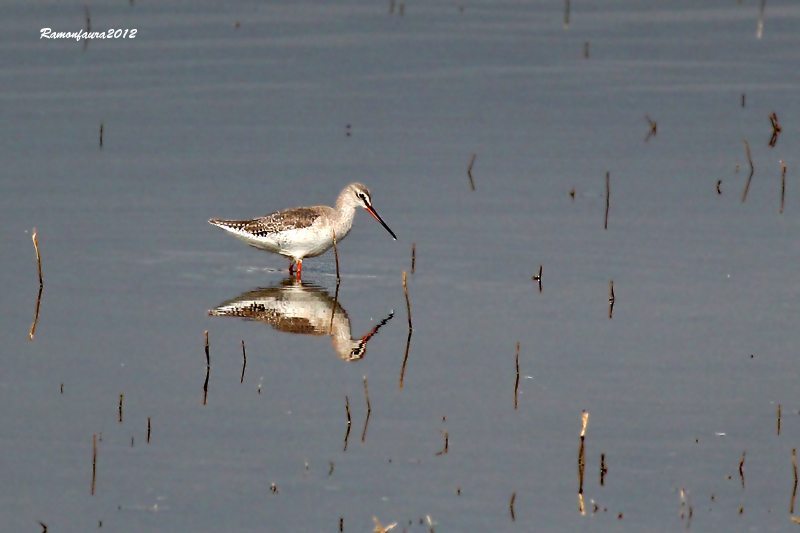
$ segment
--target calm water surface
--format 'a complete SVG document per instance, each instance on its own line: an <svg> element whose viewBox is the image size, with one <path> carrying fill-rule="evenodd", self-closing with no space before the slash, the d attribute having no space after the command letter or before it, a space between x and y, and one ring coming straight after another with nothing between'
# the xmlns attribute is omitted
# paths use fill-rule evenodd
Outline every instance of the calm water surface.
<svg viewBox="0 0 800 533"><path fill-rule="evenodd" d="M401 531L629 530L782 531L792 527L792 450L800 445L797 356L800 334L799 214L800 8L788 1L767 2L761 39L757 39L758 1L572 3L568 30L561 2L403 3L371 2L89 4L92 29L138 29L134 40L39 40L40 28L74 32L87 24L82 5L6 2L0 35L0 108L3 163L0 184L2 366L0 370L1 514L8 530L102 531L339 531L373 531L374 518ZM286 260L247 247L206 223L212 217L247 218L298 205L329 205L352 180L368 184L377 210L399 237L396 243L364 212L339 250L342 277L337 293L333 254L306 260L302 285L287 279ZM44 284L35 336L29 340L38 291L31 231L39 232ZM578 496L581 413L590 413L584 445L583 509ZM414 326L406 359L408 327L402 273L406 271ZM745 204L741 200L750 169L743 140L747 138L755 171ZM780 211L781 159L787 166L784 212ZM604 230L607 171L611 179L608 230ZM784 131L770 148L774 111ZM205 331L209 332L211 366L206 383ZM474 193L465 172L474 153ZM609 285L614 280L615 305L609 320ZM542 292L531 278L543 264ZM518 341L520 379L514 408ZM98 440L93 491L93 435ZM649 140L647 115L658 124ZM601 453L608 471L600 485ZM242 380L242 340L248 363Z"/></svg>

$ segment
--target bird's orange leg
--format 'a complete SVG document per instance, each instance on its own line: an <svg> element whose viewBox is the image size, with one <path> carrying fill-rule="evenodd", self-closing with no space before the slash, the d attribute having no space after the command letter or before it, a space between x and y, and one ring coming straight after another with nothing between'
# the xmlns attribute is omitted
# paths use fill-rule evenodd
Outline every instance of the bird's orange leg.
<svg viewBox="0 0 800 533"><path fill-rule="evenodd" d="M303 259L299 259L297 262L297 279L298 281L301 280L302 260Z"/></svg>

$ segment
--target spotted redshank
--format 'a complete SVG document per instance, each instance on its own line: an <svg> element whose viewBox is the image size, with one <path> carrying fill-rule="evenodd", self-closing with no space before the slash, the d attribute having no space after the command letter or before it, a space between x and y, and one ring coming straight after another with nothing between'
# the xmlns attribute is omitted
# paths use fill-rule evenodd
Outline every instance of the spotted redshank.
<svg viewBox="0 0 800 533"><path fill-rule="evenodd" d="M292 272L295 262L297 266L297 279L301 278L303 258L321 255L333 246L334 233L338 244L349 232L352 226L356 207L362 207L372 214L391 235L396 241L396 236L373 208L369 190L361 183L352 183L341 192L337 200L335 209L327 206L302 207L285 210L251 220L226 220L212 219L208 222L230 232L251 246L288 257L290 261L289 271Z"/></svg>

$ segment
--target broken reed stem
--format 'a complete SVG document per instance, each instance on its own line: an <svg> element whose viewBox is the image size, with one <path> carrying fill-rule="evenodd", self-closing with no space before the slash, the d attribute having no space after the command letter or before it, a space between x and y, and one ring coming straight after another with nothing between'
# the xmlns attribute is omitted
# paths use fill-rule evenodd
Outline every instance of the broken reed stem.
<svg viewBox="0 0 800 533"><path fill-rule="evenodd" d="M610 204L610 173L611 172L607 171L606 176L606 203L605 220L604 229L608 230L608 220Z"/></svg>
<svg viewBox="0 0 800 533"><path fill-rule="evenodd" d="M409 327L406 348L399 383L399 387L401 390L403 386L404 374L405 370L410 348L410 342L413 330L411 315L410 303L407 286L407 276L406 271L403 271L403 285L407 307L408 319L408 325Z"/></svg>
<svg viewBox="0 0 800 533"><path fill-rule="evenodd" d="M585 465L585 434L588 423L589 414L584 409L582 416L582 428L580 436L580 443L578 459L579 489L578 494L579 494L580 510L582 514L584 513L583 496L583 481Z"/></svg>
<svg viewBox="0 0 800 533"><path fill-rule="evenodd" d="M614 283L612 279L610 282L609 310L609 318L612 318L613 314L613 309L615 301L614 288Z"/></svg>
<svg viewBox="0 0 800 533"><path fill-rule="evenodd" d="M367 408L367 413L363 430L362 435L362 441L364 443L367 430L369 420L371 413L371 406L369 396L366 376L363 376L363 381L365 393Z"/></svg>
<svg viewBox="0 0 800 533"><path fill-rule="evenodd" d="M403 271L403 284L406 302L407 306L409 330L413 330L412 321L411 316L410 303L407 286L407 276L406 271Z"/></svg>
<svg viewBox="0 0 800 533"><path fill-rule="evenodd" d="M40 253L38 243L37 233L35 228L33 228L32 235L32 239L35 249L37 261L39 280L40 284L37 301L34 320L29 333L29 337L31 341L33 340L38 319L40 309L41 297L43 289L43 279L42 274Z"/></svg>
<svg viewBox="0 0 800 533"><path fill-rule="evenodd" d="M781 423L781 406L782 405L778 404L777 411L777 435L780 435Z"/></svg>
<svg viewBox="0 0 800 533"><path fill-rule="evenodd" d="M204 392L203 405L206 406L207 397L208 385L210 374L210 364L209 341L209 333L207 329L205 332L205 353L207 361L207 370L204 384L203 388Z"/></svg>
<svg viewBox="0 0 800 533"><path fill-rule="evenodd" d="M412 330L413 329L409 328L406 347L405 354L401 370L401 373L399 383L399 388L402 389L404 380L404 374L409 354L410 348L410 342L412 334Z"/></svg>
<svg viewBox="0 0 800 533"><path fill-rule="evenodd" d="M513 492L511 498L509 506L511 515L512 521L515 521L515 517L514 506L516 496L516 492Z"/></svg>
<svg viewBox="0 0 800 533"><path fill-rule="evenodd" d="M123 414L122 410L123 404L123 394L120 394L119 403L119 422L122 423L123 421Z"/></svg>
<svg viewBox="0 0 800 533"><path fill-rule="evenodd" d="M96 433L93 437L93 457L92 472L91 495L94 495L95 488L96 472L97 443L97 438Z"/></svg>
<svg viewBox="0 0 800 533"><path fill-rule="evenodd" d="M151 427L151 419L152 418L148 417L147 424L147 443L150 443Z"/></svg>
<svg viewBox="0 0 800 533"><path fill-rule="evenodd" d="M443 455L447 453L448 453L449 443L449 435L446 431L440 430L440 432L444 437L445 441L443 449L435 454L437 456Z"/></svg>
<svg viewBox="0 0 800 533"><path fill-rule="evenodd" d="M85 12L86 24L87 25L86 30L87 34L91 33L91 20L88 5L84 5ZM83 51L87 50L89 38L83 40Z"/></svg>
<svg viewBox="0 0 800 533"><path fill-rule="evenodd" d="M791 500L790 513L793 513L796 494L797 490L798 480L797 466L795 448L792 448L792 461L794 473L794 484L792 498Z"/></svg>
<svg viewBox="0 0 800 533"><path fill-rule="evenodd" d="M337 284L340 280L340 275L338 255L337 242L335 230L333 230L333 245L335 256L336 274L336 276Z"/></svg>
<svg viewBox="0 0 800 533"><path fill-rule="evenodd" d="M411 271L412 275L414 274L415 270L415 243L412 243L411 263Z"/></svg>
<svg viewBox="0 0 800 533"><path fill-rule="evenodd" d="M746 451L743 451L743 454L740 462L739 469L742 487L743 489L745 486L745 481L744 477L743 468L745 461L745 459Z"/></svg>
<svg viewBox="0 0 800 533"><path fill-rule="evenodd" d="M476 153L473 153L470 163L468 167L467 173L470 180L471 190L475 192L475 188L473 179L472 174L472 170L476 157Z"/></svg>
<svg viewBox="0 0 800 533"><path fill-rule="evenodd" d="M744 191L742 199L742 203L744 203L746 199L751 181L754 173L754 167L748 142L745 137L744 142L745 146L751 171L747 181L746 187Z"/></svg>
<svg viewBox="0 0 800 533"><path fill-rule="evenodd" d="M35 228L33 228L32 237L33 242L35 249L37 261L39 280L40 284L40 288L43 287L43 278L42 274L40 253L38 244L38 240L37 233Z"/></svg>
<svg viewBox="0 0 800 533"><path fill-rule="evenodd" d="M604 477L608 470L605 464L605 454L601 452L600 480L600 485L604 487Z"/></svg>
<svg viewBox="0 0 800 533"><path fill-rule="evenodd" d="M516 362L516 379L514 395L514 407L516 411L518 404L518 390L520 378L519 363L519 356L520 342L517 342L516 349L516 354L515 358Z"/></svg>
<svg viewBox="0 0 800 533"><path fill-rule="evenodd" d="M39 288L36 307L34 320L29 333L29 337L31 341L33 341L36 327L38 320L39 313L40 309L41 298L43 289L41 283Z"/></svg>
<svg viewBox="0 0 800 533"><path fill-rule="evenodd" d="M103 134L104 126L102 120L100 124L99 137L99 148L102 149L103 147Z"/></svg>
<svg viewBox="0 0 800 533"><path fill-rule="evenodd" d="M349 407L349 399L346 395L346 404L347 424L347 428L346 435L344 441L344 451L346 451L348 443L348 440L351 428L351 417Z"/></svg>
<svg viewBox="0 0 800 533"><path fill-rule="evenodd" d="M780 163L782 168L782 177L781 200L781 205L779 213L782 214L784 207L785 188L786 176L786 167L785 163L781 159Z"/></svg>
<svg viewBox="0 0 800 533"><path fill-rule="evenodd" d="M244 375L245 375L246 361L246 357L245 342L243 339L241 342L242 346L243 358L243 365L240 383L243 383Z"/></svg>

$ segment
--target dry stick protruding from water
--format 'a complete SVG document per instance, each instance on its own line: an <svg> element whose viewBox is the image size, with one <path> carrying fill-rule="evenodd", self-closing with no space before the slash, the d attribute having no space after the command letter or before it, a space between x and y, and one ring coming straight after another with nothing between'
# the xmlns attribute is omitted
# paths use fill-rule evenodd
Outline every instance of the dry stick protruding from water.
<svg viewBox="0 0 800 533"><path fill-rule="evenodd" d="M36 229L33 227L32 235L32 239L35 249L36 254L39 278L40 285L38 294L34 320L29 333L29 337L31 341L33 340L38 319L40 307L41 297L43 289L43 280L41 266L41 260Z"/></svg>
<svg viewBox="0 0 800 533"><path fill-rule="evenodd" d="M742 203L744 203L746 199L751 181L754 173L754 166L752 160L751 154L747 140L745 137L744 142L745 146L747 155L751 170L749 175L742 199Z"/></svg>
<svg viewBox="0 0 800 533"><path fill-rule="evenodd" d="M92 472L91 495L94 495L96 475L96 469L97 447L97 437L96 433L93 437L93 457Z"/></svg>
<svg viewBox="0 0 800 533"><path fill-rule="evenodd" d="M539 289L540 294L542 291L542 279L543 265L540 265L539 271L538 275L535 275L532 277L533 281L539 282L538 283Z"/></svg>
<svg viewBox="0 0 800 533"><path fill-rule="evenodd" d="M147 424L147 443L150 443L151 427L151 419L152 418L148 417Z"/></svg>
<svg viewBox="0 0 800 533"><path fill-rule="evenodd" d="M777 435L780 435L781 423L781 406L782 405L778 404L777 411Z"/></svg>
<svg viewBox="0 0 800 533"><path fill-rule="evenodd" d="M343 533L343 517L340 517L339 524L339 529L340 533Z"/></svg>
<svg viewBox="0 0 800 533"><path fill-rule="evenodd" d="M240 383L243 383L244 376L245 374L246 362L246 358L245 341L243 340L240 342L242 343L243 361L243 365Z"/></svg>
<svg viewBox="0 0 800 533"><path fill-rule="evenodd" d="M103 147L103 134L104 126L102 120L100 124L99 135L99 148L102 149Z"/></svg>
<svg viewBox="0 0 800 533"><path fill-rule="evenodd" d="M47 533L48 529L48 528L43 522L39 521L40 526L43 528L42 533Z"/></svg>
<svg viewBox="0 0 800 533"><path fill-rule="evenodd" d="M511 515L512 521L515 521L515 517L514 506L516 496L516 492L513 492L511 498L509 506Z"/></svg>
<svg viewBox="0 0 800 533"><path fill-rule="evenodd" d="M600 485L604 487L604 479L605 475L608 471L608 470L605 463L605 454L601 452L600 480Z"/></svg>
<svg viewBox="0 0 800 533"><path fill-rule="evenodd" d="M403 271L403 283L408 315L408 323L409 327L407 341L406 349L399 382L399 387L401 390L403 386L404 374L405 370L410 348L410 342L413 329L411 317L410 303L407 286L407 275L405 271Z"/></svg>
<svg viewBox="0 0 800 533"><path fill-rule="evenodd" d="M349 407L349 399L346 395L346 404L347 424L347 428L346 435L344 441L344 447L343 451L346 451L350 432L351 428L351 417Z"/></svg>
<svg viewBox="0 0 800 533"><path fill-rule="evenodd" d="M435 454L437 456L443 455L447 453L448 453L449 445L449 435L446 431L440 430L440 433L442 433L445 439L444 448L440 451Z"/></svg>
<svg viewBox="0 0 800 533"><path fill-rule="evenodd" d="M741 98L741 107L744 108L745 106L745 93L742 93Z"/></svg>
<svg viewBox="0 0 800 533"><path fill-rule="evenodd" d="M585 434L588 423L589 413L584 410L582 416L582 429L580 435L580 445L578 457L579 492L578 490L579 498L579 509L581 514L585 514L583 499L583 481L585 465L585 453L584 448L585 438Z"/></svg>
<svg viewBox="0 0 800 533"><path fill-rule="evenodd" d="M739 467L739 471L741 480L742 488L746 487L745 486L745 481L744 477L743 468L745 461L746 449L743 453L740 463Z"/></svg>
<svg viewBox="0 0 800 533"><path fill-rule="evenodd" d="M656 135L657 133L657 122L652 120L646 113L645 117L648 122L650 126L650 130L647 135L644 142L648 142L651 137Z"/></svg>
<svg viewBox="0 0 800 533"><path fill-rule="evenodd" d="M475 191L475 188L472 174L472 170L476 157L476 153L473 153L467 172L470 182L472 191Z"/></svg>
<svg viewBox="0 0 800 533"><path fill-rule="evenodd" d="M210 373L210 364L209 341L209 333L207 329L205 332L205 353L207 361L206 375L204 384L203 388L204 392L203 405L206 406L207 397L208 385Z"/></svg>
<svg viewBox="0 0 800 533"><path fill-rule="evenodd" d="M796 494L797 490L798 480L797 466L795 448L792 448L792 461L794 473L794 483L792 496L791 501L790 509L790 513L793 513Z"/></svg>
<svg viewBox="0 0 800 533"><path fill-rule="evenodd" d="M610 173L608 170L606 173L606 203L605 220L604 229L608 230L608 220L610 204Z"/></svg>
<svg viewBox="0 0 800 533"><path fill-rule="evenodd" d="M32 236L32 240L34 244L37 260L38 274L39 276L40 288L43 287L43 278L42 274L40 253L38 244L38 240L37 233L35 228L33 228Z"/></svg>
<svg viewBox="0 0 800 533"><path fill-rule="evenodd" d="M564 29L568 29L569 27L570 5L570 0L565 0L564 22Z"/></svg>
<svg viewBox="0 0 800 533"><path fill-rule="evenodd" d="M88 5L85 4L84 7L85 11L86 25L86 30L87 34L91 32L91 20ZM87 50L89 38L83 39L83 51Z"/></svg>
<svg viewBox="0 0 800 533"><path fill-rule="evenodd" d="M413 275L415 272L415 244L416 243L412 242L411 263L411 274Z"/></svg>
<svg viewBox="0 0 800 533"><path fill-rule="evenodd" d="M786 173L786 165L782 160L778 162L780 162L782 169L782 177L781 200L781 205L779 213L782 214L784 206L785 189Z"/></svg>
<svg viewBox="0 0 800 533"><path fill-rule="evenodd" d="M519 363L519 356L520 342L517 342L516 349L516 355L515 359L516 363L516 380L514 394L514 407L516 411L518 404L518 390L520 378Z"/></svg>
<svg viewBox="0 0 800 533"><path fill-rule="evenodd" d="M610 282L609 310L609 318L613 318L613 309L615 301L614 288L614 283L612 279Z"/></svg>
<svg viewBox="0 0 800 533"><path fill-rule="evenodd" d="M774 111L769 117L773 128L773 131L771 139L769 143L769 147L774 147L777 142L779 134L783 130L779 124L777 116Z"/></svg>
<svg viewBox="0 0 800 533"><path fill-rule="evenodd" d="M363 381L365 393L367 408L367 413L363 430L362 435L362 443L365 442L365 438L367 430L369 420L371 413L371 406L369 396L366 376L363 376Z"/></svg>
<svg viewBox="0 0 800 533"><path fill-rule="evenodd" d="M119 422L122 423L123 421L123 414L122 410L123 404L123 394L120 394L119 403Z"/></svg>
<svg viewBox="0 0 800 533"><path fill-rule="evenodd" d="M722 194L721 187L722 180L720 178L717 183L716 189L719 196L720 195Z"/></svg>

